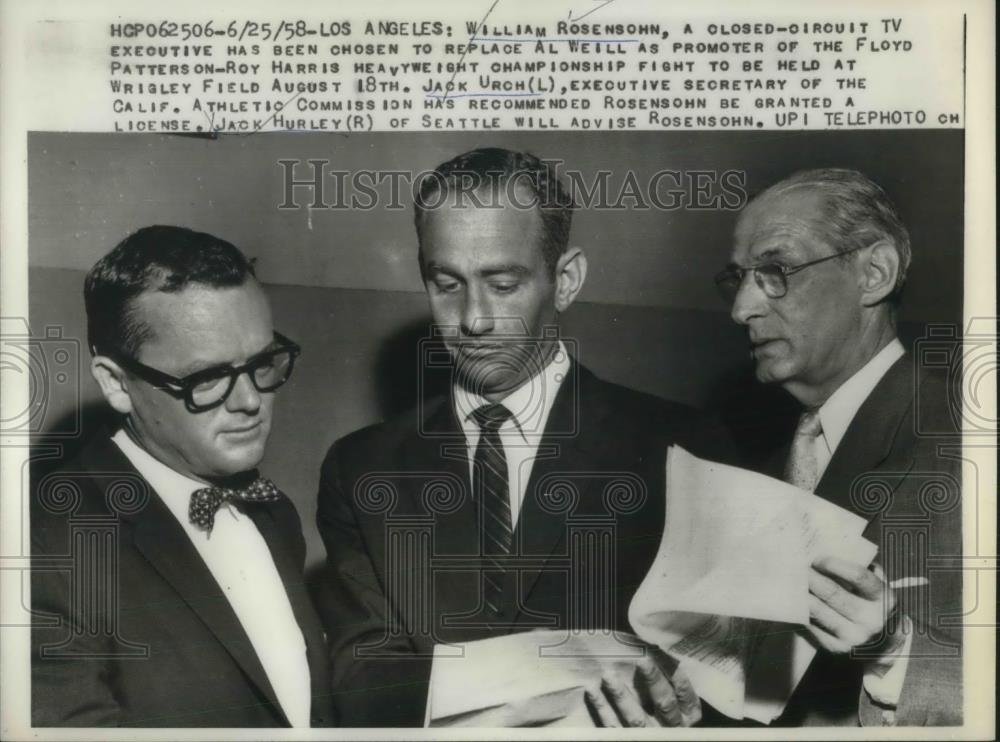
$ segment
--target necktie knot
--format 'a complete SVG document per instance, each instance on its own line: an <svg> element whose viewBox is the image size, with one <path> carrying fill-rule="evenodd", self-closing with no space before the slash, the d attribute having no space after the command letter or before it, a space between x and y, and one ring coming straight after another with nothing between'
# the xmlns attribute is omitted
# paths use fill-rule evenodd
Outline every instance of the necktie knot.
<svg viewBox="0 0 1000 742"><path fill-rule="evenodd" d="M473 418L482 430L494 432L498 431L504 423L512 417L512 413L503 405L498 403L484 405L478 408L471 413Z"/></svg>
<svg viewBox="0 0 1000 742"><path fill-rule="evenodd" d="M244 488L209 487L197 489L192 493L189 506L189 519L195 525L210 532L214 525L215 516L221 506L227 502L272 502L280 499L280 492L270 479L259 477Z"/></svg>
<svg viewBox="0 0 1000 742"><path fill-rule="evenodd" d="M795 433L795 437L805 437L814 440L822 433L822 423L818 412L814 411L804 411L800 417Z"/></svg>

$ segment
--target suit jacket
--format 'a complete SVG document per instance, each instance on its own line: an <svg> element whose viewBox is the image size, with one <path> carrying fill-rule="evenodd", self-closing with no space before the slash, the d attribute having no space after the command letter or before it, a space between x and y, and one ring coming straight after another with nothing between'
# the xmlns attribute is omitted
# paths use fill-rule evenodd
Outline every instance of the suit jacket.
<svg viewBox="0 0 1000 742"><path fill-rule="evenodd" d="M961 599L962 595L961 549L962 541L960 440L950 407L946 375L930 368L916 368L913 356L906 354L891 367L856 413L816 488L815 493L869 520L863 536L880 547L876 560L884 567L888 581L906 577L927 577L929 586L896 590L899 611L910 616L915 628L905 680L895 717L897 725L961 725L962 717ZM882 710L874 705L862 687L863 663L849 657L831 655L820 650L776 726L883 724ZM769 474L780 476L790 446L790 442L770 461Z"/></svg>
<svg viewBox="0 0 1000 742"><path fill-rule="evenodd" d="M427 403L423 416L412 415L358 431L335 443L324 461L318 503L318 524L328 552L328 595L320 607L331 643L335 703L345 726L422 725L433 649L436 643L475 640L534 628L628 630L627 605L655 556L664 523L665 444L677 440L691 444L695 427L691 413L685 408L601 380L574 362L554 401L526 489L514 535L517 568L508 571L502 614L488 616L480 602L480 507L471 493L466 442L448 396Z"/></svg>
<svg viewBox="0 0 1000 742"><path fill-rule="evenodd" d="M35 726L260 727L289 726L266 674L234 611L181 525L120 450L106 435L93 440L74 461L34 483L31 512L32 562L32 721ZM303 583L305 548L299 518L291 501L284 497L276 503L244 505L268 545L305 640L312 681L312 725L330 726L329 678L321 625Z"/></svg>

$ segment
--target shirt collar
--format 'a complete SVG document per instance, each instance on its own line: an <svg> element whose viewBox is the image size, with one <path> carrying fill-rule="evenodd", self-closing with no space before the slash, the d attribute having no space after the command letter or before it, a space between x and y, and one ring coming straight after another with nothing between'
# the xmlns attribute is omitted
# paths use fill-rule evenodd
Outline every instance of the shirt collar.
<svg viewBox="0 0 1000 742"><path fill-rule="evenodd" d="M176 471L157 459L133 440L124 429L120 429L111 438L151 487L160 497L179 521L186 526L188 522L188 508L191 495L195 490L210 486Z"/></svg>
<svg viewBox="0 0 1000 742"><path fill-rule="evenodd" d="M570 370L571 362L563 342L559 341L556 351L544 369L502 399L500 403L512 413L512 424L526 442L529 435L541 435L559 389ZM472 417L472 412L491 402L456 383L453 396L457 416L467 437L471 435L478 436L479 426Z"/></svg>
<svg viewBox="0 0 1000 742"><path fill-rule="evenodd" d="M822 426L823 436L831 452L836 450L848 427L861 406L893 364L906 353L899 339L894 339L837 389L818 410Z"/></svg>

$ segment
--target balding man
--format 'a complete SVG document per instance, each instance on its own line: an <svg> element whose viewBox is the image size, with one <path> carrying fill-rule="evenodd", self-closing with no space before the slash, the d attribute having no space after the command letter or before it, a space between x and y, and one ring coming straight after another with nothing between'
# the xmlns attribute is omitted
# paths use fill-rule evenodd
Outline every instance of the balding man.
<svg viewBox="0 0 1000 742"><path fill-rule="evenodd" d="M874 564L822 558L811 566L811 623L804 631L820 651L777 725L845 724L961 725L961 630L953 621L961 614L961 572L930 569L929 558L958 557L961 551L960 471L957 458L943 455L942 438L921 436L915 409L932 430L955 429L948 410L944 376L916 366L896 335L896 313L911 258L909 235L884 191L867 177L852 170L824 169L797 173L765 190L747 206L737 222L730 264L715 281L732 306L732 318L746 329L758 381L782 387L801 405L801 417L778 457L761 467L870 520L864 536L880 547Z"/></svg>

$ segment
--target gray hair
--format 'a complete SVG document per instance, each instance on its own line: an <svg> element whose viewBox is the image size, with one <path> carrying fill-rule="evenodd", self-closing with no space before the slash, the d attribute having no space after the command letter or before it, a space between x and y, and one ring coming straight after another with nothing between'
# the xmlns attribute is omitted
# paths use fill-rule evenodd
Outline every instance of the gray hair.
<svg viewBox="0 0 1000 742"><path fill-rule="evenodd" d="M894 246L899 258L899 270L891 298L898 303L911 261L910 237L895 207L883 189L868 177L855 170L827 168L800 171L766 189L758 198L780 195L794 188L811 188L821 196L822 219L819 226L827 241L837 252L844 253L856 248L861 248L885 240Z"/></svg>

